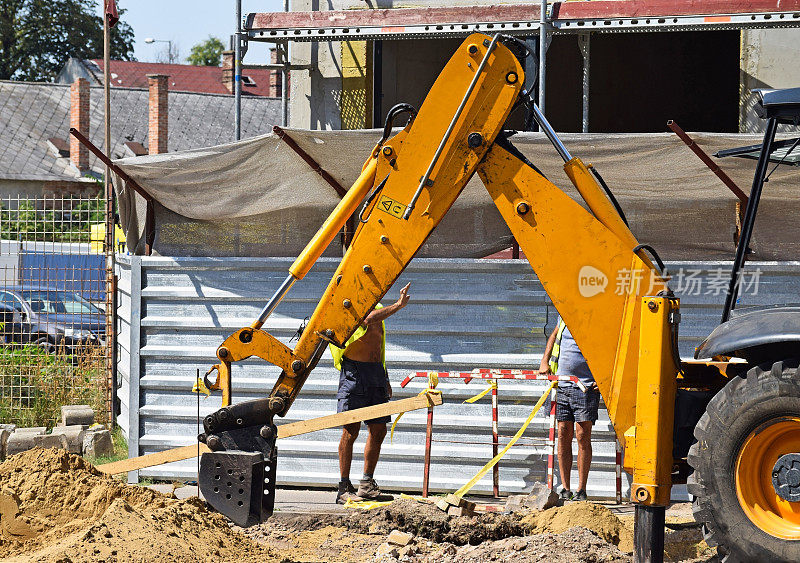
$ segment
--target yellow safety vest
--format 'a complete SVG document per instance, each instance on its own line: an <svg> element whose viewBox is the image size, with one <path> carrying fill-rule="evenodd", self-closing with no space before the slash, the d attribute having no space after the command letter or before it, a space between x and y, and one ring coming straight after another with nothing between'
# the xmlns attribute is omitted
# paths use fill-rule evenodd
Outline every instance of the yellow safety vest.
<svg viewBox="0 0 800 563"><path fill-rule="evenodd" d="M566 327L565 323L561 320L559 320L558 329L553 347L551 353L549 364L552 374L554 375L557 373L558 363L560 352L560 345L562 338L563 333Z"/></svg>
<svg viewBox="0 0 800 563"><path fill-rule="evenodd" d="M366 332L366 328L361 324L347 341L344 346L344 348L340 348L329 343L329 348L332 356L334 365L336 369L341 370L342 360L346 353L348 347L354 342L361 338ZM385 359L385 353L386 335L385 322L382 321L381 362L386 370ZM379 302L375 307L376 309L384 308Z"/></svg>

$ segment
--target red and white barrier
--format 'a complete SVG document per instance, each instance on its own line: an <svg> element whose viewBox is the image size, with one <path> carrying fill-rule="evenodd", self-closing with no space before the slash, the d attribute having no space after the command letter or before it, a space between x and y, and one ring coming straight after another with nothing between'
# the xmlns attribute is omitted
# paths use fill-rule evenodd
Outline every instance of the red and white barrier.
<svg viewBox="0 0 800 563"><path fill-rule="evenodd" d="M563 375L559 376L541 374L534 370L512 369L477 368L469 372L427 372L421 371L410 374L399 385L404 388L415 378L428 378L433 375L440 379L461 379L466 385L474 379L491 380L495 382L491 390L491 411L492 445L493 457L497 455L499 443L498 414L498 403L499 399L497 381L502 379L546 381L571 381L579 384L577 377ZM556 406L557 386L551 390L551 401L549 417L549 431L546 445L548 449L547 484L551 490L554 485L554 469L556 442ZM433 409L429 408L427 422L425 460L423 482L423 496L428 497L428 489L432 440ZM621 504L622 479L621 475L622 451L620 444L616 440L616 453L615 457L616 471L616 502ZM495 497L499 497L499 463L493 467L493 492Z"/></svg>

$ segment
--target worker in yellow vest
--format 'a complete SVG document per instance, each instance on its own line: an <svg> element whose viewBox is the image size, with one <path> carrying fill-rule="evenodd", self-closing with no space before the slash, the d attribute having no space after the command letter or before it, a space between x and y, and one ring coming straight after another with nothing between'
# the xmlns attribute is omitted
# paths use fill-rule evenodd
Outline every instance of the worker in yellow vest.
<svg viewBox="0 0 800 563"><path fill-rule="evenodd" d="M567 381L559 382L556 404L556 418L558 426L558 460L562 486L558 496L564 500L587 500L586 487L592 456L591 434L593 425L598 418L600 394L586 361L563 320L559 317L557 325L548 339L538 372L542 374L569 375L577 378L577 382ZM572 449L573 436L577 439L578 447L577 461L579 482L579 489L574 493L570 490L571 470L573 460Z"/></svg>
<svg viewBox="0 0 800 563"><path fill-rule="evenodd" d="M345 344L343 349L329 344L335 367L341 371L337 399L337 413L388 402L392 395L392 391L385 364L385 327L384 320L405 307L409 300L410 283L401 289L399 299L391 305L384 307L379 304L366 316L362 324ZM365 421L370 432L364 450L364 473L357 491L350 481L350 475L353 447L360 430L360 422L344 425L339 447L340 480L336 499L337 503L344 504L348 499L359 500L373 500L383 496L374 478L374 474L383 441L387 432L387 425L391 420L389 415Z"/></svg>

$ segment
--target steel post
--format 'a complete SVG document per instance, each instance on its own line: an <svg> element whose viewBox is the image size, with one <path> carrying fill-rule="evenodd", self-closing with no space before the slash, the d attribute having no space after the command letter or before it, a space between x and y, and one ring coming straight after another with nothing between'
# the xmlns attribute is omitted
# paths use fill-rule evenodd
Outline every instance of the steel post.
<svg viewBox="0 0 800 563"><path fill-rule="evenodd" d="M106 164L104 171L105 220L106 295L106 342L110 389L108 396L110 404L109 413L109 420L113 425L116 415L117 389L117 341L116 332L117 322L115 272L115 238L116 233L115 222L115 196L110 177L110 167ZM105 153L111 155L111 118L110 85L111 78L110 63L110 26L107 1L104 4L104 49L103 53L104 63L103 71L104 97L104 123Z"/></svg>
<svg viewBox="0 0 800 563"><path fill-rule="evenodd" d="M549 418L548 451L547 480L548 489L553 490L554 486L554 473L556 441L556 420L555 422L556 410L557 387L555 387L551 390L550 401L551 400Z"/></svg>
<svg viewBox="0 0 800 563"><path fill-rule="evenodd" d="M634 563L663 563L664 549L665 521L665 506L648 506L637 504L635 508L634 533Z"/></svg>
<svg viewBox="0 0 800 563"><path fill-rule="evenodd" d="M241 0L236 0L236 31L234 37L234 87L235 109L235 140L241 140L241 98L242 92L241 88L242 68L242 55L241 50L242 28L242 9Z"/></svg>
<svg viewBox="0 0 800 563"><path fill-rule="evenodd" d="M547 33L548 32L547 15L547 0L542 0L540 5L539 50L539 76L538 85L539 89L538 104L543 115L545 111L546 70Z"/></svg>
<svg viewBox="0 0 800 563"><path fill-rule="evenodd" d="M590 73L590 47L591 33L578 34L578 44L583 60L582 83L582 132L586 134L589 130L589 95Z"/></svg>
<svg viewBox="0 0 800 563"><path fill-rule="evenodd" d="M769 157L771 153L777 128L777 122L776 118L770 118L767 123L761 151L758 161L741 231L723 310L722 323L728 320L730 312L734 309L739 286L739 277L741 269L745 263L747 250L749 245L768 166L770 161Z"/></svg>
<svg viewBox="0 0 800 563"><path fill-rule="evenodd" d="M615 440L615 498L616 504L621 504L622 500L622 449L619 440Z"/></svg>
<svg viewBox="0 0 800 563"><path fill-rule="evenodd" d="M492 384L491 395L492 423L492 434L493 438L492 447L492 460L498 455L499 438L498 425L498 389L496 380L491 380ZM499 498L500 494L499 487L499 462L493 466L493 493L495 498Z"/></svg>
<svg viewBox="0 0 800 563"><path fill-rule="evenodd" d="M289 123L289 100L288 96L289 78L289 73L288 69L289 61L289 57L288 53L289 45L288 41L276 46L279 56L279 62L283 62L283 66L281 70L281 100L282 108L281 119L283 127L287 127Z"/></svg>
<svg viewBox="0 0 800 563"><path fill-rule="evenodd" d="M428 497L429 493L429 483L431 459L432 437L433 411L433 407L429 407L427 414L426 439L423 474L423 486L422 497Z"/></svg>

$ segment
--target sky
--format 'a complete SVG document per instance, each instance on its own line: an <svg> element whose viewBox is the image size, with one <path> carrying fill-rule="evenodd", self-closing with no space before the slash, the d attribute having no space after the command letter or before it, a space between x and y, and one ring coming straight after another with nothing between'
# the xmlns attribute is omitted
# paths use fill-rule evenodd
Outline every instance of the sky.
<svg viewBox="0 0 800 563"><path fill-rule="evenodd" d="M235 0L118 0L118 6L127 10L122 19L131 25L135 34L135 57L140 61L155 62L158 53L166 53L167 43L146 44L143 39L150 38L165 40L171 40L178 46L182 63L190 52L192 46L206 39L211 35L218 37L227 47L230 35L234 33L236 22L235 12L236 6ZM243 16L250 12L271 12L283 10L283 0L242 0L242 10ZM250 63L266 63L268 43L250 43L250 47L244 61ZM98 0L98 13L102 14L102 0Z"/></svg>

